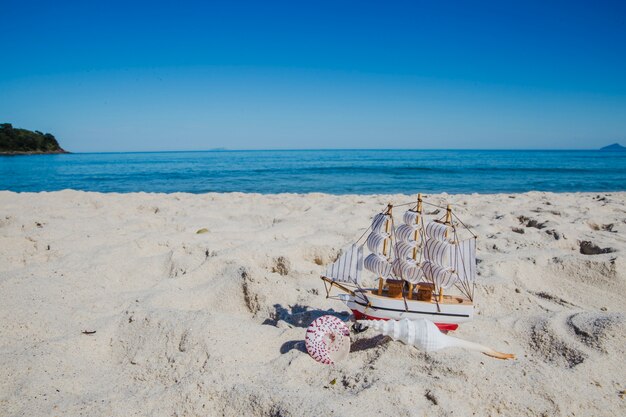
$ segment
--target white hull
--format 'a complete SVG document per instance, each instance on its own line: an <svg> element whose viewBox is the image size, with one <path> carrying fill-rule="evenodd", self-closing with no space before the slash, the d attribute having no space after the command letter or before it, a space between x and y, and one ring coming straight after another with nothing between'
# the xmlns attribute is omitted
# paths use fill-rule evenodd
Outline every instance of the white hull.
<svg viewBox="0 0 626 417"><path fill-rule="evenodd" d="M390 319L399 320L406 318L411 319L424 318L444 327L450 327L445 325L456 325L473 320L473 304L468 300L455 297L446 297L445 302L441 303L412 300L407 299L405 304L404 298L392 298L378 295L371 290L356 290L354 295L341 293L340 298L353 312L357 319L379 319L386 320Z"/></svg>

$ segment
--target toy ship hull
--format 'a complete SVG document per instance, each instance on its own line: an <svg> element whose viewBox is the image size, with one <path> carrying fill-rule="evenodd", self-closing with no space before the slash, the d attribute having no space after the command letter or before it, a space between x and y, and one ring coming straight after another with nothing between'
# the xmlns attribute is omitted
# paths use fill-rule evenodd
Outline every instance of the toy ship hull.
<svg viewBox="0 0 626 417"><path fill-rule="evenodd" d="M473 320L473 303L467 299L457 296L444 296L442 302L437 302L434 297L431 301L424 301L399 297L388 297L385 290L380 296L376 290L366 289L359 289L350 294L339 294L340 298L354 314L356 320L368 319L373 320L401 320L405 318L412 320L420 318L425 318L435 323L441 330L448 331L456 330L459 324Z"/></svg>

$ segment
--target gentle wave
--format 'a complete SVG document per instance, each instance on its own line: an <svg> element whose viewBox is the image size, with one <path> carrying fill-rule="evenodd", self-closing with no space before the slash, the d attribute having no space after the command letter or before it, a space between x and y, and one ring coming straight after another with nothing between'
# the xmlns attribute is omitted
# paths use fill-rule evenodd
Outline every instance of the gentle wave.
<svg viewBox="0 0 626 417"><path fill-rule="evenodd" d="M262 169L244 170L236 170L228 172L242 172L254 174L264 174L286 172L294 171L294 173L318 173L326 174L337 173L345 174L374 173L388 173L392 171L397 173L406 172L419 172L428 173L451 174L478 172L509 173L513 172L536 173L557 173L562 174L589 173L595 169L577 168L543 168L501 167L488 168L486 167L468 168L414 167L391 166L379 167L351 166L330 166L328 167L301 167L296 170L288 167L279 167ZM602 172L617 172L620 170L608 170L606 169Z"/></svg>
<svg viewBox="0 0 626 417"><path fill-rule="evenodd" d="M585 191L626 191L626 154L586 151L366 151L327 151L267 151L139 153L49 155L0 158L0 190L25 191L49 191L70 188L90 191L113 192L225 192L294 193L321 192L339 194L409 193L426 192L471 193L521 192L536 190L560 192Z"/></svg>

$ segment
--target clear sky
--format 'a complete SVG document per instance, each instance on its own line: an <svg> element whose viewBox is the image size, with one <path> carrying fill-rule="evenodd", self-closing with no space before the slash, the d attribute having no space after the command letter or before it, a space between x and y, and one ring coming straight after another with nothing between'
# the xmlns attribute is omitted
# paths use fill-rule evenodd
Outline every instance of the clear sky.
<svg viewBox="0 0 626 417"><path fill-rule="evenodd" d="M617 141L626 145L626 1L496 1L492 2L450 1L285 1L225 2L57 1L0 0L0 122L55 134L65 148L71 151L201 150L222 147L233 149L317 148L597 148Z"/></svg>

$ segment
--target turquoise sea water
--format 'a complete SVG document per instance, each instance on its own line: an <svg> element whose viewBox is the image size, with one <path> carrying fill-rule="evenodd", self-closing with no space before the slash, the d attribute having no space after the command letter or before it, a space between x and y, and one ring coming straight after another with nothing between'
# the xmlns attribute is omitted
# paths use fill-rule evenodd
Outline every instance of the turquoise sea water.
<svg viewBox="0 0 626 417"><path fill-rule="evenodd" d="M226 151L135 153L96 153L0 157L0 190L25 191L47 191L71 189L106 192L220 192L297 193L320 192L336 194L410 193L425 192L474 193L523 192L533 190L560 192L626 190L626 152L580 151L390 150L312 150L308 151Z"/></svg>

